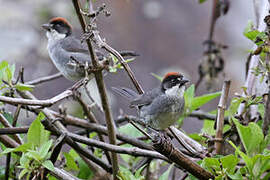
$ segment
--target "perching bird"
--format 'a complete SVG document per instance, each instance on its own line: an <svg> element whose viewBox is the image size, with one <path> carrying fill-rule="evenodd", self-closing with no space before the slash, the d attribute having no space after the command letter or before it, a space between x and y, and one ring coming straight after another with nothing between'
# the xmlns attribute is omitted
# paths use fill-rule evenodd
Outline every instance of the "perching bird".
<svg viewBox="0 0 270 180"><path fill-rule="evenodd" d="M161 86L153 89L141 95L138 94L132 90L127 88L112 88L118 94L129 99L131 101L130 104L131 107L137 107L139 111L138 113L139 117L139 121L143 124L157 130L163 130L174 124L178 120L180 116L183 112L185 103L184 97L185 87L186 89L186 84L190 80L185 79L183 75L179 73L175 72L171 72L166 74L162 81Z"/></svg>
<svg viewBox="0 0 270 180"><path fill-rule="evenodd" d="M91 64L91 60L86 43L82 44L80 40L76 38L72 35L72 28L69 22L65 18L59 17L54 18L50 19L49 23L41 25L47 31L46 35L48 39L48 44L47 48L50 57L56 67L63 75L63 76L72 81L77 81L85 77L85 71L83 67L78 65L78 63L84 66L87 61L90 66ZM121 54L124 56L137 56L137 54L132 52L127 51L119 54ZM98 51L96 51L97 56L99 60L103 59L104 55ZM93 78L93 74L89 74L89 79Z"/></svg>

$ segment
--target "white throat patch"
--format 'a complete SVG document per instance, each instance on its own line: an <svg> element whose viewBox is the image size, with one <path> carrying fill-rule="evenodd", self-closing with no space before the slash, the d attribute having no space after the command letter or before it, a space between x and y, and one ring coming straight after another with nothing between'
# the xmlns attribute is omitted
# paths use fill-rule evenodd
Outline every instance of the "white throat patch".
<svg viewBox="0 0 270 180"><path fill-rule="evenodd" d="M46 35L49 41L52 40L57 40L62 39L66 37L66 34L62 34L57 32L56 30L52 29L50 30L52 31L48 31L47 30Z"/></svg>
<svg viewBox="0 0 270 180"><path fill-rule="evenodd" d="M176 95L182 97L183 97L185 89L185 86L184 85L179 88L179 84L177 85L176 85L171 88L166 90L165 93L165 94L170 95Z"/></svg>

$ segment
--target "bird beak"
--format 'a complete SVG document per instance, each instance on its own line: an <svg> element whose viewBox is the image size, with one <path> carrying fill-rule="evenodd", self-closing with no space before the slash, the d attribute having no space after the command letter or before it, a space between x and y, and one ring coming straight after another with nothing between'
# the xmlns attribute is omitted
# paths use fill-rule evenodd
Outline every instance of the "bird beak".
<svg viewBox="0 0 270 180"><path fill-rule="evenodd" d="M49 24L43 24L42 27L43 28L48 31L51 29L51 25Z"/></svg>
<svg viewBox="0 0 270 180"><path fill-rule="evenodd" d="M181 81L180 86L182 86L191 81L185 78L184 77Z"/></svg>

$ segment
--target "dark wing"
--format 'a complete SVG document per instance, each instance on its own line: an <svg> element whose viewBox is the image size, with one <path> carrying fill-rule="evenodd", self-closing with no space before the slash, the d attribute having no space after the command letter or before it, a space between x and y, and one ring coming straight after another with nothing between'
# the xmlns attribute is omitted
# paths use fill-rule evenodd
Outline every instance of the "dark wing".
<svg viewBox="0 0 270 180"><path fill-rule="evenodd" d="M81 43L81 41L72 36L69 36L65 38L65 41L62 41L60 42L61 46L65 51L70 52L75 52L82 53L88 56L89 54L87 45L85 43ZM97 56L99 60L102 60L104 56L101 52L97 51L96 52Z"/></svg>
<svg viewBox="0 0 270 180"><path fill-rule="evenodd" d="M139 97L135 99L131 102L131 106L142 106L151 104L154 99L159 95L162 93L160 89L161 88L156 88L151 91L149 91L141 95L139 95Z"/></svg>

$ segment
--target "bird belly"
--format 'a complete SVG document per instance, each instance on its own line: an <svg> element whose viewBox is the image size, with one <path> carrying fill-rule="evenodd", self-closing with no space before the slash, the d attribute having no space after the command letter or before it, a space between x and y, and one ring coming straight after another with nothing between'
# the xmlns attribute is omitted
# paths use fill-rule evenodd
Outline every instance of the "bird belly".
<svg viewBox="0 0 270 180"><path fill-rule="evenodd" d="M179 119L180 115L180 113L178 112L166 112L161 114L151 121L150 121L153 127L157 127L155 128L163 130L165 129L172 125Z"/></svg>
<svg viewBox="0 0 270 180"><path fill-rule="evenodd" d="M74 66L68 64L72 61L71 60L70 57L69 57L62 52L58 48L57 52L50 50L53 48L48 47L48 48L49 55L56 68L62 73L64 77L72 81L77 81L81 79L84 77L83 73L79 73L76 69L77 68L75 64ZM53 49L57 49L56 47Z"/></svg>

